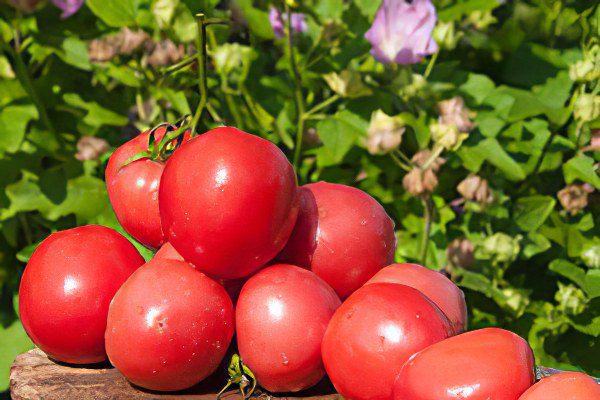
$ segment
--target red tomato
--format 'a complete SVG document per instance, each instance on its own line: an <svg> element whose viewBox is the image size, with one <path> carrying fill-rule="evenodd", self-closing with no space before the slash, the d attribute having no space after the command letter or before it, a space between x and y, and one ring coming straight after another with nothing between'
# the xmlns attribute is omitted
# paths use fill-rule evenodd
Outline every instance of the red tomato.
<svg viewBox="0 0 600 400"><path fill-rule="evenodd" d="M340 297L344 299L361 286L383 267L393 262L396 245L393 222L379 203L365 192L345 185L321 182L303 186L300 191L300 198L301 209L296 226L288 243L278 258L286 262L310 269L334 288Z"/></svg>
<svg viewBox="0 0 600 400"><path fill-rule="evenodd" d="M417 290L405 285L386 283L375 283L360 288L345 301L333 316L326 331L322 345L322 355L326 371L338 392L346 398L357 400L387 400L392 398L393 383L404 362L416 352L451 335L452 329L447 317L427 297Z"/></svg>
<svg viewBox="0 0 600 400"><path fill-rule="evenodd" d="M164 171L159 191L160 212L164 229L169 241L180 254L199 269L216 278L231 279L248 276L263 266L281 250L290 235L297 216L296 178L292 167L282 152L274 145L266 140L230 127L219 127L191 140L169 158Z"/></svg>
<svg viewBox="0 0 600 400"><path fill-rule="evenodd" d="M600 400L600 385L592 378L584 373L574 372L563 372L544 378L526 391L518 400Z"/></svg>
<svg viewBox="0 0 600 400"><path fill-rule="evenodd" d="M467 321L467 309L464 294L453 282L444 275L438 272L416 264L393 264L382 269L369 280L366 284L381 282L397 283L407 285L418 289L437 305L447 316L457 334L462 332L466 329Z"/></svg>
<svg viewBox="0 0 600 400"><path fill-rule="evenodd" d="M158 191L162 172L164 168L164 163L148 159L141 159L125 165L126 161L135 155L148 149L150 129L122 145L111 155L106 169L105 176L109 198L114 211L122 227L132 236L141 243L150 248L158 248L165 240L161 226L158 202ZM161 127L155 131L155 140L160 142L166 131L166 127ZM188 140L190 134L186 132L183 140Z"/></svg>
<svg viewBox="0 0 600 400"><path fill-rule="evenodd" d="M322 379L325 373L321 357L321 342L331 316L340 305L340 301L334 290L312 272L292 265L279 264L264 269L249 279L243 287L236 308L236 328L238 348L243 361L254 373L260 385L271 392L294 392L312 387Z"/></svg>
<svg viewBox="0 0 600 400"><path fill-rule="evenodd" d="M461 334L432 345L413 356L403 367L394 385L394 400L443 400L447 399L484 400L515 400L535 382L533 352L527 342L514 333L496 328L487 328Z"/></svg>
<svg viewBox="0 0 600 400"><path fill-rule="evenodd" d="M176 260L181 261L185 261L181 255L175 249L169 242L164 243L154 255L153 258L154 260L163 259Z"/></svg>
<svg viewBox="0 0 600 400"><path fill-rule="evenodd" d="M19 303L21 320L26 331L34 343L55 360L69 363L84 364L101 362L106 359L104 344L104 334L109 303L119 288L134 271L144 263L143 258L129 241L114 230L101 226L89 225L54 233L44 240L35 251L26 267L20 284Z"/></svg>
<svg viewBox="0 0 600 400"><path fill-rule="evenodd" d="M232 303L224 289L215 281L181 261L163 259L151 261L138 270L119 290L110 306L106 334L106 350L111 363L133 383L144 388L162 391L172 391L185 389L201 381L214 372L226 353L234 332L234 319Z"/></svg>
<svg viewBox="0 0 600 400"><path fill-rule="evenodd" d="M236 302L243 285L246 280L244 279L235 279L229 280L221 279L217 279L217 282L222 285L230 296L233 302ZM164 259L177 260L181 261L185 261L181 255L177 251L168 241L154 254L153 260ZM196 267L191 264L188 264L194 268Z"/></svg>

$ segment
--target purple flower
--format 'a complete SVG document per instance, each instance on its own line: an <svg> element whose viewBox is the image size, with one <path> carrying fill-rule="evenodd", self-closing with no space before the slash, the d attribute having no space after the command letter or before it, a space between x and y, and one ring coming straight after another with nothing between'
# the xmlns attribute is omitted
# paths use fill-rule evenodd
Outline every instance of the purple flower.
<svg viewBox="0 0 600 400"><path fill-rule="evenodd" d="M62 10L61 18L65 19L71 16L77 12L82 6L85 0L52 0L52 3L57 7Z"/></svg>
<svg viewBox="0 0 600 400"><path fill-rule="evenodd" d="M420 62L424 57L437 51L437 45L432 37L432 32L436 23L437 17L435 8L430 0L413 0L411 4L405 0L384 0L376 15L373 24L365 36L372 46L371 54L380 62L385 63L412 64Z"/></svg>
<svg viewBox="0 0 600 400"><path fill-rule="evenodd" d="M285 28L284 23L287 22L287 15L285 14L282 15L280 11L275 7L271 6L269 12L269 20L276 37L281 39L285 34ZM305 19L305 15L301 13L291 13L291 27L292 31L298 33L305 32L307 28L306 20Z"/></svg>

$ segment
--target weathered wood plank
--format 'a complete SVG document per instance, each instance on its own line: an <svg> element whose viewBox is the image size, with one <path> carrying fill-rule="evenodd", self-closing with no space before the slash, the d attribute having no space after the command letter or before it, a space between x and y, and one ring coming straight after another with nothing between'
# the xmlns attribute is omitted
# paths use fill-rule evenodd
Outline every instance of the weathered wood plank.
<svg viewBox="0 0 600 400"><path fill-rule="evenodd" d="M163 400L167 399L214 400L219 387L224 382L217 376L213 376L195 387L181 392L171 393L161 393L149 391L133 386L115 369L108 365L79 367L74 367L53 362L40 349L35 349L18 356L11 368L10 377L11 393L13 400L35 400L39 399L50 400L79 399L93 400L126 399L150 399ZM329 383L325 382L316 388L293 397L289 396L277 397L264 393L258 398L269 400L343 400L340 395L334 393ZM236 400L242 397L234 391L229 391L221 399L228 400Z"/></svg>

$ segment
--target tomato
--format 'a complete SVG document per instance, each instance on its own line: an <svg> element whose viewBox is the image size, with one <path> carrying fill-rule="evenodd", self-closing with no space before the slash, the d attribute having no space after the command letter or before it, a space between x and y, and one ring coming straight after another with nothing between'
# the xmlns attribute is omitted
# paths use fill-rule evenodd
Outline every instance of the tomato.
<svg viewBox="0 0 600 400"><path fill-rule="evenodd" d="M266 268L250 278L243 287L236 308L236 328L238 348L243 362L252 370L261 386L272 392L294 392L309 388L320 381L325 373L321 357L321 342L331 316L340 305L340 301L334 290L312 272L292 265L280 264Z"/></svg>
<svg viewBox="0 0 600 400"><path fill-rule="evenodd" d="M233 302L236 302L243 285L246 279L233 279L229 280L221 279L217 279L217 282L222 285L230 296ZM155 254L153 258L154 260L163 259L169 259L174 260L185 261L181 255L177 251L169 242L166 242ZM191 264L188 264L194 268L196 267Z"/></svg>
<svg viewBox="0 0 600 400"><path fill-rule="evenodd" d="M168 259L172 260L185 261L181 255L175 249L169 242L165 242L160 248L154 255L153 260L162 259Z"/></svg>
<svg viewBox="0 0 600 400"><path fill-rule="evenodd" d="M300 191L300 212L297 224L288 243L278 258L286 262L310 269L334 288L340 297L344 299L361 286L383 267L393 262L396 245L393 222L379 203L365 192L345 185L320 182L303 186Z"/></svg>
<svg viewBox="0 0 600 400"><path fill-rule="evenodd" d="M181 390L190 387L204 379L214 372L226 353L234 332L234 319L232 303L223 287L202 273L190 267L187 263L175 260L160 259L150 261L133 274L117 293L109 309L106 333L106 350L111 363L132 383L148 389L163 391Z"/></svg>
<svg viewBox="0 0 600 400"><path fill-rule="evenodd" d="M273 258L284 246L293 228L298 212L295 174L291 165L281 151L273 144L266 140L230 127L219 127L191 140L170 157L164 170L159 191L159 205L163 227L170 243L186 260L212 277L227 279L242 278L255 272Z"/></svg>
<svg viewBox="0 0 600 400"><path fill-rule="evenodd" d="M444 275L438 272L416 264L393 264L382 269L369 280L366 284L381 282L398 283L410 286L419 290L437 305L446 315L450 321L454 329L455 333L460 333L466 329L467 319L467 309L464 294L453 282Z"/></svg>
<svg viewBox="0 0 600 400"><path fill-rule="evenodd" d="M374 283L361 288L351 295L337 310L331 320L324 336L322 347L322 354L325 368L332 382L339 393L346 398L357 400L386 400L392 398L393 383L404 362L416 352L451 335L453 331L447 317L424 295L414 288L400 284L384 283Z"/></svg>
<svg viewBox="0 0 600 400"><path fill-rule="evenodd" d="M518 400L600 400L600 385L592 378L584 373L576 372L563 372L544 378L526 391Z"/></svg>
<svg viewBox="0 0 600 400"><path fill-rule="evenodd" d="M158 191L161 177L164 167L164 163L146 158L124 165L133 156L148 149L150 129L122 145L111 155L106 169L105 176L109 198L114 211L121 225L128 233L145 246L154 249L160 247L165 240L161 225L158 202ZM166 131L166 127L159 127L155 133L155 140L160 142ZM189 139L191 133L185 132L184 141Z"/></svg>
<svg viewBox="0 0 600 400"><path fill-rule="evenodd" d="M90 225L75 228L51 234L37 248L31 257L26 267L20 284L19 297L20 318L26 331L33 342L53 359L67 363L84 364L101 362L106 359L104 343L104 334L109 303L119 288L134 271L144 263L142 256L128 240L114 230L102 226Z"/></svg>
<svg viewBox="0 0 600 400"><path fill-rule="evenodd" d="M515 400L535 382L533 353L527 342L514 333L496 328L487 328L461 334L432 345L416 354L403 366L394 386L394 400L442 400L446 399L485 400Z"/></svg>

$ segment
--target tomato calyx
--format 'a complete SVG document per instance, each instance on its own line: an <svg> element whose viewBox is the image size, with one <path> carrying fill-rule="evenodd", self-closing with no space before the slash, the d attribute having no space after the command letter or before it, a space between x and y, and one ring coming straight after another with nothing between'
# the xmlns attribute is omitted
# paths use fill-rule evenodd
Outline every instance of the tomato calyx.
<svg viewBox="0 0 600 400"><path fill-rule="evenodd" d="M220 392L216 396L217 400L221 398L224 393L230 386L234 385L238 387L243 400L251 397L255 390L257 385L257 382L253 372L244 364L238 354L233 354L228 370L229 378L227 383ZM249 387L249 390L245 390Z"/></svg>
<svg viewBox="0 0 600 400"><path fill-rule="evenodd" d="M150 159L155 161L164 162L180 147L184 140L185 133L188 131L191 123L191 115L186 115L173 124L167 123L160 123L149 131L147 150L142 151L132 156L125 162L123 166L127 165L141 159ZM157 133L160 128L165 128L165 132L160 141L157 141Z"/></svg>

